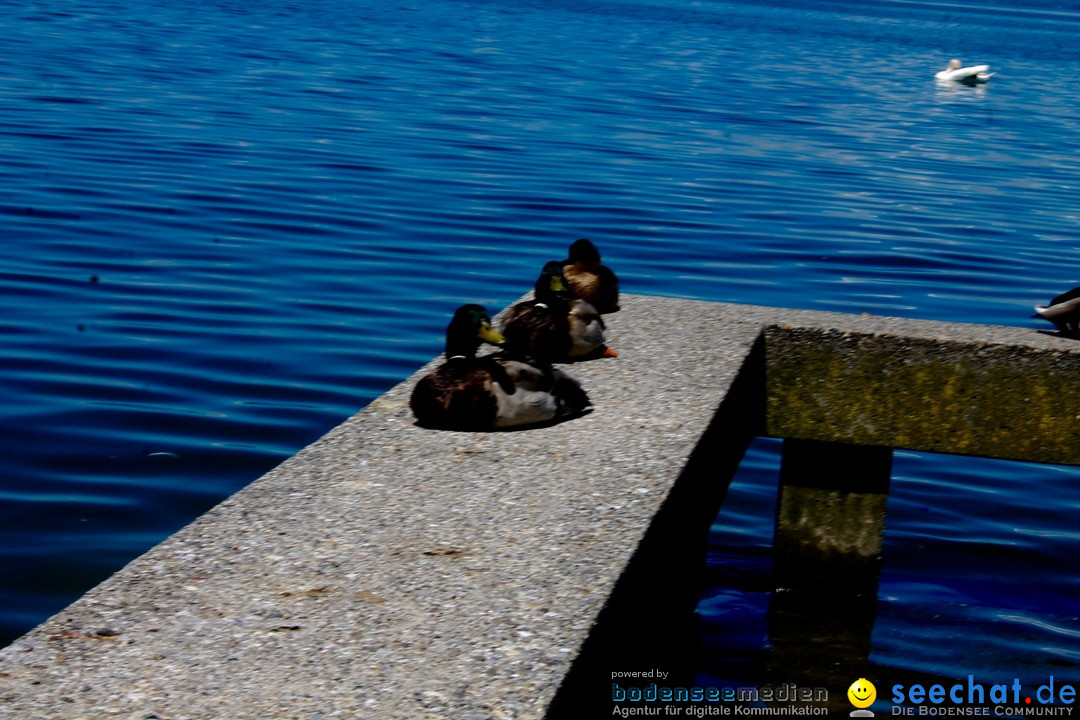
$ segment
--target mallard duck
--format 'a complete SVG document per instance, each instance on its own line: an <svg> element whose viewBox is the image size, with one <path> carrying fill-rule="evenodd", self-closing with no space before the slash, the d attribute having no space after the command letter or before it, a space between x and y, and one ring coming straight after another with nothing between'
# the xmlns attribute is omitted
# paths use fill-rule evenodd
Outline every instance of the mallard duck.
<svg viewBox="0 0 1080 720"><path fill-rule="evenodd" d="M574 417L583 413L591 404L580 384L567 374L548 365L503 353L477 357L477 350L483 341L501 347L505 338L494 328L486 310L481 305L469 304L458 308L448 326L446 334L445 362L416 383L410 398L410 406L420 426L440 429L481 431L551 422Z"/></svg>
<svg viewBox="0 0 1080 720"><path fill-rule="evenodd" d="M586 301L572 297L565 283L562 261L549 261L544 267L534 289L534 300L518 303L510 308L503 328L508 347L519 353L547 362L562 362L596 356L616 357L616 353L605 346L605 324L596 309Z"/></svg>
<svg viewBox="0 0 1080 720"><path fill-rule="evenodd" d="M987 72L989 65L981 65L966 67L961 67L962 63L959 59L951 59L948 64L946 69L935 74L936 80L956 82L971 85L985 83L995 74Z"/></svg>
<svg viewBox="0 0 1080 720"><path fill-rule="evenodd" d="M590 240L583 238L577 240L570 246L568 258L563 261L563 272L567 285L574 296L592 304L599 313L604 314L616 312L620 310L618 280L614 272L602 263L600 253Z"/></svg>
<svg viewBox="0 0 1080 720"><path fill-rule="evenodd" d="M1035 306L1036 313L1030 317L1041 317L1053 323L1062 333L1072 336L1080 336L1080 287L1077 287L1053 298L1047 306Z"/></svg>

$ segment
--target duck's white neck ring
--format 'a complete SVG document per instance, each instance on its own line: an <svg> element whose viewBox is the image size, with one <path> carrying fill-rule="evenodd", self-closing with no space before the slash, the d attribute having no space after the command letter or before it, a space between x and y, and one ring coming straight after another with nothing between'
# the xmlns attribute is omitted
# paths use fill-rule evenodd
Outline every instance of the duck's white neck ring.
<svg viewBox="0 0 1080 720"><path fill-rule="evenodd" d="M456 355L448 357L448 360L463 359L467 359L467 357L463 355Z"/></svg>
<svg viewBox="0 0 1080 720"><path fill-rule="evenodd" d="M544 309L549 309L549 307L546 303L540 302L536 302L533 307Z"/></svg>

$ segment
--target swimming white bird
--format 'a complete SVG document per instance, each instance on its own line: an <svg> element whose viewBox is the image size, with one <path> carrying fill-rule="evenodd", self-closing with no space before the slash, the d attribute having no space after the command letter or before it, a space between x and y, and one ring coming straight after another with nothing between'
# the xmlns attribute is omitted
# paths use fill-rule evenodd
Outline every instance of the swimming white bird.
<svg viewBox="0 0 1080 720"><path fill-rule="evenodd" d="M962 63L959 59L952 59L945 70L937 72L935 76L937 80L957 82L970 85L984 83L996 73L988 73L989 65L981 65L966 67L961 67Z"/></svg>

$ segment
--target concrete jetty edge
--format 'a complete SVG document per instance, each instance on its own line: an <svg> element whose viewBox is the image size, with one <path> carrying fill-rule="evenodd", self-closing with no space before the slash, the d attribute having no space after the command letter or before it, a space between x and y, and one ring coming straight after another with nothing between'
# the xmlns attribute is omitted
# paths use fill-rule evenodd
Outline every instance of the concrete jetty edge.
<svg viewBox="0 0 1080 720"><path fill-rule="evenodd" d="M611 672L646 671L660 664L679 672L680 626L690 615L705 534L749 439L758 434L1076 464L1080 457L1055 438L1074 437L1080 421L1054 394L1073 396L1080 344L1031 329L945 323L626 295L621 312L609 317L611 343L621 357L570 365L596 404L592 414L551 427L496 433L439 432L415 427L406 404L412 384L434 361L298 454L143 555L60 613L0 652L0 719L105 718L209 719L348 718L477 720L491 718L569 717L609 691ZM1022 398L1000 398L1002 377ZM884 406L883 397L914 396Z"/></svg>

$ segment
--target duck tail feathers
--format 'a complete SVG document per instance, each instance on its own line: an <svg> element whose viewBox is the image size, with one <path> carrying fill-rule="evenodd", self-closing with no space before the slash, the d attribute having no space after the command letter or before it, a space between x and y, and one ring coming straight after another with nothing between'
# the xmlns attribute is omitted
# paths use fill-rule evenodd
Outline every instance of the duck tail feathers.
<svg viewBox="0 0 1080 720"><path fill-rule="evenodd" d="M592 406L591 400L578 381L559 370L555 370L555 381L551 392L559 400L560 414L569 415L576 415L580 414Z"/></svg>

